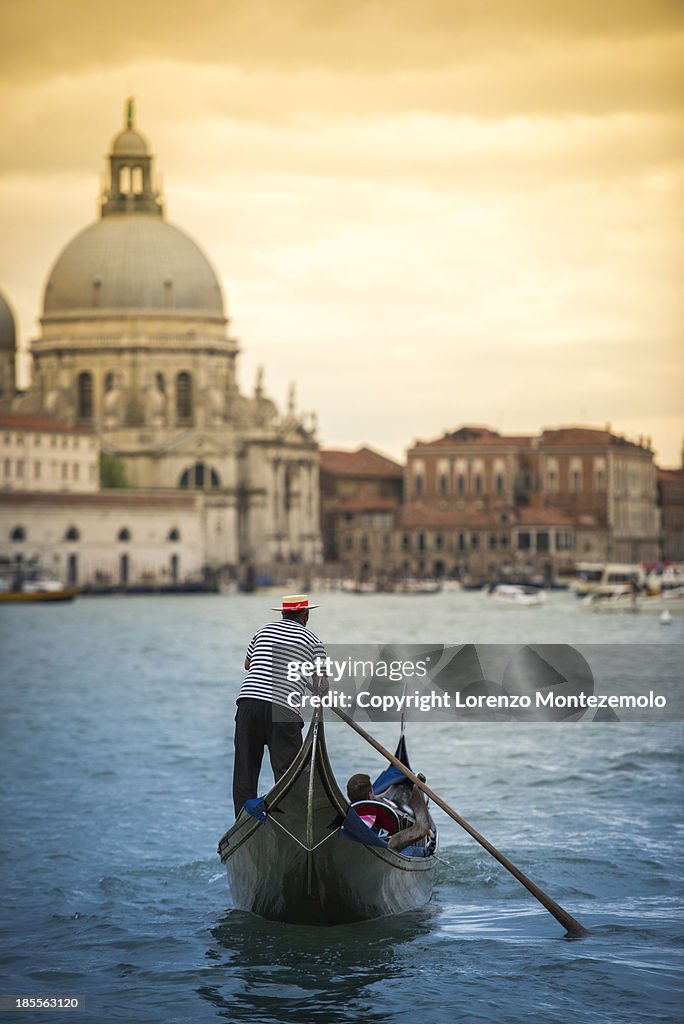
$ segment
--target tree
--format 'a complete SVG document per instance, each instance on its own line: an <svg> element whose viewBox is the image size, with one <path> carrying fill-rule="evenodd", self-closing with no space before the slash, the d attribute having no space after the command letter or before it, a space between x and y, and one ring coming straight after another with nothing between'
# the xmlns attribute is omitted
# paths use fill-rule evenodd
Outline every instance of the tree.
<svg viewBox="0 0 684 1024"><path fill-rule="evenodd" d="M126 473L125 466L122 460L111 454L105 453L100 453L100 486L103 488L116 488L121 489L127 487Z"/></svg>

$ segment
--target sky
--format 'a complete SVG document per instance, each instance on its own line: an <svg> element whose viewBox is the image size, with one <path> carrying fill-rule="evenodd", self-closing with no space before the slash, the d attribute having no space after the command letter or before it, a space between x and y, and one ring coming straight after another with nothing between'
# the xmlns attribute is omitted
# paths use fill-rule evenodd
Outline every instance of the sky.
<svg viewBox="0 0 684 1024"><path fill-rule="evenodd" d="M223 282L232 332L240 341L239 384L248 393L262 364L267 392L283 406L290 380L296 381L299 407L318 413L320 443L329 448L369 444L397 458L414 442L470 422L517 434L570 423L606 426L631 438L651 438L660 465L679 465L684 434L684 132L684 5L666 0L345 0L222 0L166 1L0 0L0 224L0 287L16 311L22 345L37 336L46 274L65 243L96 216L96 197L110 139L121 128L126 97L136 97L137 125L151 143L163 181L169 219L199 241Z"/></svg>

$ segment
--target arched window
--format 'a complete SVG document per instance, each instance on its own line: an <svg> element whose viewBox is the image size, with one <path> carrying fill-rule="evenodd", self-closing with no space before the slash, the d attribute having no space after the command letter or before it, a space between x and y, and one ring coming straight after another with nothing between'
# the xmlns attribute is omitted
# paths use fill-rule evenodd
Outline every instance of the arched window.
<svg viewBox="0 0 684 1024"><path fill-rule="evenodd" d="M169 532L167 540L172 542L176 542L180 540L180 533L178 529L174 527Z"/></svg>
<svg viewBox="0 0 684 1024"><path fill-rule="evenodd" d="M65 541L76 541L80 540L80 533L77 527L74 526L70 526L65 535Z"/></svg>
<svg viewBox="0 0 684 1024"><path fill-rule="evenodd" d="M128 528L124 527L119 530L117 539L121 542L131 541L131 534Z"/></svg>
<svg viewBox="0 0 684 1024"><path fill-rule="evenodd" d="M92 420L93 414L93 383L92 374L88 372L83 372L78 376L77 383L77 415L80 420Z"/></svg>
<svg viewBox="0 0 684 1024"><path fill-rule="evenodd" d="M25 528L21 525L16 525L12 530L10 534L10 538L12 541L19 542L26 540L26 532Z"/></svg>
<svg viewBox="0 0 684 1024"><path fill-rule="evenodd" d="M176 407L177 419L179 423L187 423L191 422L193 415L193 406L192 379L190 374L186 372L182 372L178 374L176 381Z"/></svg>
<svg viewBox="0 0 684 1024"><path fill-rule="evenodd" d="M120 169L119 176L119 191L125 195L129 194L131 190L131 172L130 167L125 166Z"/></svg>
<svg viewBox="0 0 684 1024"><path fill-rule="evenodd" d="M195 465L185 470L181 476L179 484L180 488L185 489L215 489L220 487L220 480L218 475L214 469L198 461Z"/></svg>

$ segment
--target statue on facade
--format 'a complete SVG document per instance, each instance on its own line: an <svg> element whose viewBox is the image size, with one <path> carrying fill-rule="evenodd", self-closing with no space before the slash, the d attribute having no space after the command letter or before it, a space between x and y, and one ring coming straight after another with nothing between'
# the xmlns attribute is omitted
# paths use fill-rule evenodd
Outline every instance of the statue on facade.
<svg viewBox="0 0 684 1024"><path fill-rule="evenodd" d="M47 415L52 416L65 422L73 421L75 413L75 408L70 371L65 368L60 368L57 373L52 387L48 389L44 404L44 410Z"/></svg>
<svg viewBox="0 0 684 1024"><path fill-rule="evenodd" d="M206 394L206 400L207 422L211 425L217 425L225 422L226 406L225 392L217 383L208 388Z"/></svg>
<svg viewBox="0 0 684 1024"><path fill-rule="evenodd" d="M103 399L103 424L105 428L113 428L122 424L124 412L124 394L120 376L115 370L107 375L105 389L105 393Z"/></svg>
<svg viewBox="0 0 684 1024"><path fill-rule="evenodd" d="M145 387L144 410L145 423L151 426L160 427L166 424L167 397L166 395L164 378L161 373L152 373Z"/></svg>

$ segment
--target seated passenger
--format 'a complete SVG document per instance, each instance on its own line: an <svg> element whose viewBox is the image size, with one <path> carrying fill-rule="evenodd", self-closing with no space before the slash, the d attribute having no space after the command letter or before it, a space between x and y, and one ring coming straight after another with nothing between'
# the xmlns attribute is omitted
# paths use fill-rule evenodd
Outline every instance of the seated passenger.
<svg viewBox="0 0 684 1024"><path fill-rule="evenodd" d="M415 821L406 818L400 819L396 809L392 803L377 796L373 792L370 777L364 774L356 774L350 778L347 784L347 794L350 802L366 825L388 840L388 847L398 852L416 843L428 835L430 831L428 810L422 793L417 786L413 786L409 802ZM424 782L424 776L419 775L420 780ZM381 812L386 808L386 813Z"/></svg>

